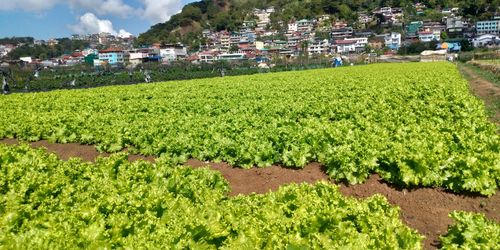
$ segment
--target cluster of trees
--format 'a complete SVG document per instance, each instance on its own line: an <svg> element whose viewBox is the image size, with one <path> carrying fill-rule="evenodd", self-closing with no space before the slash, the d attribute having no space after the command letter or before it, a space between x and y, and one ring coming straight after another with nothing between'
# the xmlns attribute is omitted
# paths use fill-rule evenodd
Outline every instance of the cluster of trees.
<svg viewBox="0 0 500 250"><path fill-rule="evenodd" d="M420 42L412 43L407 45L403 45L403 46L399 48L398 53L400 55L414 55L419 54L424 51L427 50L435 50L437 46L438 42L436 41L432 41L426 43ZM472 51L474 48L470 42L466 39L462 39L458 41L460 43L461 47L461 51Z"/></svg>
<svg viewBox="0 0 500 250"><path fill-rule="evenodd" d="M32 37L7 37L3 38L0 38L0 45L13 44L11 45L26 44L33 44L34 40L34 38Z"/></svg>
<svg viewBox="0 0 500 250"><path fill-rule="evenodd" d="M371 11L379 7L390 6L403 8L408 15L415 15L414 0L310 0L306 1L298 0L204 0L186 5L181 12L175 15L167 22L154 25L146 32L140 35L138 40L138 44L149 44L159 42L174 43L179 42L196 47L201 43L201 32L205 27L214 30L237 30L245 20L252 18L251 12L256 8L263 9L271 6L275 7L276 12L271 15L271 27L278 29L284 28L279 26L280 20L284 23L294 18L298 19L311 18L324 14L330 15L334 18L353 22L357 21L357 13L363 11ZM500 4L500 0L479 0L475 1L469 0L421 0L428 8L421 17L436 20L440 20L442 16L438 9L446 7L460 7L462 15L474 19L489 19Z"/></svg>
<svg viewBox="0 0 500 250"><path fill-rule="evenodd" d="M89 47L89 42L78 40L72 40L68 38L63 38L61 39L57 39L59 43L56 45L51 46L45 45L34 45L32 40L31 43L26 42L24 45L18 47L10 52L7 56L10 59L18 59L24 56L30 56L35 58L44 59L48 59L60 56L64 54L70 54L76 50L82 50Z"/></svg>

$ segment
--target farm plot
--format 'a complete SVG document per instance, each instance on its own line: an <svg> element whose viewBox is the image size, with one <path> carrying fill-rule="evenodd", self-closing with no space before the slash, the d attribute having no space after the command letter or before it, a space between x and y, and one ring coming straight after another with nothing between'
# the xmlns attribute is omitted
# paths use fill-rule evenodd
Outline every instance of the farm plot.
<svg viewBox="0 0 500 250"><path fill-rule="evenodd" d="M4 96L0 97L0 138L16 138L32 141L46 139L52 142L94 144L102 151L115 152L127 148L133 153L160 156L164 161L181 163L193 158L203 160L224 161L236 166L249 167L255 166L264 167L276 164L299 168L310 162L319 162L325 165L330 176L353 184L363 182L373 172L379 173L385 180L400 185L441 186L457 192L467 191L490 195L496 191L500 182L500 142L494 126L488 122L483 103L469 94L467 82L461 78L454 65L448 63L406 64L374 65L357 67L210 79L69 91Z"/></svg>
<svg viewBox="0 0 500 250"><path fill-rule="evenodd" d="M141 161L130 163L124 154L99 159L96 163L83 163L78 159L62 161L40 149L35 150L27 146L5 146L0 143L0 249L92 249L96 248L131 249L189 248L194 249L301 249L305 248L324 249L358 248L377 249L420 249L423 237L399 221L399 209L389 205L383 196L374 196L364 201L343 197L336 186L323 182L313 185L305 184L282 187L277 192L259 195L228 197L228 184L219 173L205 169L195 169L164 164L155 165Z"/></svg>

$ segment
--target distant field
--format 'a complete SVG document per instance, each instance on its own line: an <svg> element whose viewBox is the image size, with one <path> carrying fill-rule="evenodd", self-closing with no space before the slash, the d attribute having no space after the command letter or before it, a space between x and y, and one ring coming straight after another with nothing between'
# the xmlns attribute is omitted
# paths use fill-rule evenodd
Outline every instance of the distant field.
<svg viewBox="0 0 500 250"><path fill-rule="evenodd" d="M494 126L488 122L483 104L469 93L467 82L461 78L455 66L448 63L409 63L405 64L384 64L344 68L218 78L162 83L31 94L16 94L0 97L0 138L19 138L32 141L45 139L56 142L75 142L98 145L99 150L113 152L128 148L133 152L159 156L167 161L182 162L194 157L201 160L224 161L237 166L249 167L254 166L264 167L274 164L299 167L314 161L323 163L331 177L353 183L363 182L371 172L379 173L385 180L401 185L441 186L454 191L469 191L492 195L500 182L500 142Z"/></svg>

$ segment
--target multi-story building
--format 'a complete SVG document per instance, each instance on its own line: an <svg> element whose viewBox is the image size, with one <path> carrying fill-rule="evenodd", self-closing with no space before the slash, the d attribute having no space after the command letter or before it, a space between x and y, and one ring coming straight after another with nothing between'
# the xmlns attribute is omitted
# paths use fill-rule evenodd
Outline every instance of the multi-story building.
<svg viewBox="0 0 500 250"><path fill-rule="evenodd" d="M337 40L333 43L336 48L337 53L342 54L344 54L356 52L356 41L348 40Z"/></svg>
<svg viewBox="0 0 500 250"><path fill-rule="evenodd" d="M308 53L311 54L327 54L329 53L330 45L329 41L326 38L325 40L315 41L311 43L309 43L308 48Z"/></svg>
<svg viewBox="0 0 500 250"><path fill-rule="evenodd" d="M425 42L438 41L440 38L438 35L437 38L433 32L427 32L423 31L418 33L418 37L421 42Z"/></svg>
<svg viewBox="0 0 500 250"><path fill-rule="evenodd" d="M166 45L166 46L162 48L161 47L159 52L161 59L162 57L162 61L172 61L184 59L188 56L186 47L181 44L174 44L172 45Z"/></svg>
<svg viewBox="0 0 500 250"><path fill-rule="evenodd" d="M117 64L124 63L124 53L121 49L117 48L112 48L108 49L99 51L99 56L98 54L99 62L102 64L116 65Z"/></svg>
<svg viewBox="0 0 500 250"><path fill-rule="evenodd" d="M311 31L313 27L312 22L308 20L304 19L297 22L297 31L300 32L311 32Z"/></svg>
<svg viewBox="0 0 500 250"><path fill-rule="evenodd" d="M346 38L343 40L347 41L351 41L355 42L355 51L357 52L361 52L365 51L365 50L368 45L368 38L366 37L359 37L355 38Z"/></svg>
<svg viewBox="0 0 500 250"><path fill-rule="evenodd" d="M493 20L483 21L478 21L476 24L476 31L477 35L492 34L496 35L500 34L500 17L497 17L497 18Z"/></svg>
<svg viewBox="0 0 500 250"><path fill-rule="evenodd" d="M289 33L293 33L298 31L298 27L297 22L293 21L292 21L288 23L288 31Z"/></svg>
<svg viewBox="0 0 500 250"><path fill-rule="evenodd" d="M468 24L462 17L458 16L454 17L448 17L446 20L446 30L448 33L461 34L466 29Z"/></svg>
<svg viewBox="0 0 500 250"><path fill-rule="evenodd" d="M339 39L343 38L352 37L354 31L352 27L345 27L341 28L336 28L331 30L330 34L332 39Z"/></svg>
<svg viewBox="0 0 500 250"><path fill-rule="evenodd" d="M231 39L229 38L231 38L228 32L223 32L220 37L220 47L223 49L228 49L230 46Z"/></svg>
<svg viewBox="0 0 500 250"><path fill-rule="evenodd" d="M401 34L396 32L392 32L387 34L384 36L384 45L389 48L393 50L398 50L401 46Z"/></svg>
<svg viewBox="0 0 500 250"><path fill-rule="evenodd" d="M491 45L492 46L500 46L500 38L498 35L490 34L484 34L473 39L472 42L473 46L476 47L482 47Z"/></svg>
<svg viewBox="0 0 500 250"><path fill-rule="evenodd" d="M409 38L414 38L418 36L418 33L423 26L423 22L421 21L415 21L409 23L406 28L406 37Z"/></svg>

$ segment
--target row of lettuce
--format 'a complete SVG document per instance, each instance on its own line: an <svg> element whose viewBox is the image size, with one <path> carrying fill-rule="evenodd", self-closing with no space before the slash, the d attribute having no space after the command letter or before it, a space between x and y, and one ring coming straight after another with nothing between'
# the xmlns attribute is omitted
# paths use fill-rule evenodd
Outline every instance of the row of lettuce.
<svg viewBox="0 0 500 250"><path fill-rule="evenodd" d="M482 102L470 94L467 83L451 63L410 63L405 64L383 64L344 68L193 80L187 81L29 94L15 94L0 97L0 138L17 138L30 141L45 140L62 143L73 142L96 145L100 151L115 152L127 148L130 152L157 156L179 162L192 158L215 161L224 161L236 166L249 167L255 166L264 167L274 164L301 167L310 162L319 162L325 165L330 177L353 184L363 182L371 173L378 173L387 181L402 186L440 186L456 192L468 191L488 195L494 194L500 184L500 140L494 125L489 122Z"/></svg>
<svg viewBox="0 0 500 250"><path fill-rule="evenodd" d="M108 158L100 158L94 163L86 163L76 159L61 161L55 155L46 153L43 149L32 149L28 145L10 146L0 144L0 243L1 249L26 249L121 248L138 249L182 248L203 249L377 249L421 249L423 237L400 221L398 208L390 206L384 197L377 195L365 200L343 197L334 185L322 182L315 184L290 185L281 188L276 192L259 195L228 197L229 185L218 172L202 168L174 167L168 163L128 162L126 154L118 154ZM451 214L457 222L442 239L443 248L493 249L498 241L500 233L500 225L479 215L461 212Z"/></svg>

